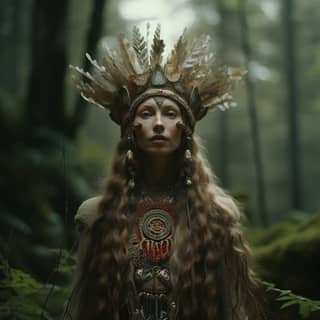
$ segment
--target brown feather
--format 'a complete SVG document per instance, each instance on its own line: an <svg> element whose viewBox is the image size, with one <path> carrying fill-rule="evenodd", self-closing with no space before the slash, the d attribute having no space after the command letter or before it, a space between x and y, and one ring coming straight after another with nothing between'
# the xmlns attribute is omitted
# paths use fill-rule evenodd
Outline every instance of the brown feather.
<svg viewBox="0 0 320 320"><path fill-rule="evenodd" d="M161 64L162 56L165 46L164 42L161 38L160 40L160 24L158 24L154 34L150 57L150 63L153 69L158 65L160 65Z"/></svg>
<svg viewBox="0 0 320 320"><path fill-rule="evenodd" d="M129 74L138 74L143 72L142 68L139 62L134 49L131 47L128 41L123 34L119 34L119 39L118 37L119 43L120 51L122 55L123 64L125 65L128 70Z"/></svg>
<svg viewBox="0 0 320 320"><path fill-rule="evenodd" d="M187 44L188 44L187 40L185 36L186 32L186 28L183 33L179 38L177 42L172 50L170 55L164 68L165 68L166 75L170 81L175 81L179 80L183 66L184 63L187 55Z"/></svg>
<svg viewBox="0 0 320 320"><path fill-rule="evenodd" d="M141 35L139 28L135 27L134 25L133 32L132 46L135 52L139 62L142 68L145 70L149 67L148 62L148 52L147 43Z"/></svg>
<svg viewBox="0 0 320 320"><path fill-rule="evenodd" d="M209 48L208 44L210 37L206 35L203 35L193 41L190 46L187 50L189 53L185 59L184 68L187 75L189 72L189 77L193 79L198 76L202 73L207 74L208 70L207 71L208 65L208 48Z"/></svg>
<svg viewBox="0 0 320 320"><path fill-rule="evenodd" d="M123 63L130 73L135 73L134 67L133 66L131 62L130 56L128 50L127 44L127 40L124 35L123 33L120 33L118 37L119 47L122 58Z"/></svg>

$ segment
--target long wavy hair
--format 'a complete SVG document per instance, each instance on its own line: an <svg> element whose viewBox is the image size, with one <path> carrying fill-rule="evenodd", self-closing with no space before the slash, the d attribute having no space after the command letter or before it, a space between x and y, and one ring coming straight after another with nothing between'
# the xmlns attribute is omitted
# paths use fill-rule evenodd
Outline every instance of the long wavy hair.
<svg viewBox="0 0 320 320"><path fill-rule="evenodd" d="M183 208L183 213L179 214L175 231L175 242L174 251L170 261L174 288L172 295L178 306L178 319L223 319L244 320L247 316L253 320L262 318L256 294L258 286L251 268L250 252L243 238L239 223L240 214L233 198L220 188L205 159L198 138L193 133L192 150L192 186L177 195L178 207ZM128 269L129 264L127 246L132 229L137 200L137 195L131 192L128 187L129 173L126 159L127 145L126 139L122 138L118 145L112 168L112 172L104 187L102 199L99 205L99 215L90 232L91 237L81 270L83 270L78 282L80 287L78 303L78 315L76 320L128 319L126 300ZM182 169L184 150L183 143L176 154L177 171ZM138 180L140 169L138 159L134 164ZM177 179L182 180L183 174L177 174ZM178 185L182 188L186 184L182 182Z"/></svg>

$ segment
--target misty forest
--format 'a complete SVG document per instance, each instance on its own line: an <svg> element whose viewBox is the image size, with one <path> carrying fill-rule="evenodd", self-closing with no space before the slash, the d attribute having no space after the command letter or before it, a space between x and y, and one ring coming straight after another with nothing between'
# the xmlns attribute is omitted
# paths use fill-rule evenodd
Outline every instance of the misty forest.
<svg viewBox="0 0 320 320"><path fill-rule="evenodd" d="M169 1L133 0L2 0L0 4L0 63L1 67L0 90L0 135L1 139L0 168L0 319L26 320L31 319L60 319L70 292L70 286L76 263L77 235L74 216L80 204L86 199L98 194L102 183L107 176L119 136L119 129L110 119L107 111L89 104L80 96L72 78L74 74L69 65L79 66L89 71L91 66L85 55L89 54L99 61L102 46L115 43L120 31L129 35L133 26L138 26L144 33L147 23L154 29L160 22L162 35L173 43L185 28L195 34L208 33L212 49L223 64L244 68L249 72L238 85L234 94L237 106L226 111L214 110L195 128L207 152L210 164L222 187L230 192L240 205L243 213L243 231L252 249L256 271L264 288L266 310L270 320L320 319L320 196L319 192L320 170L320 92L318 85L320 74L320 2L315 0L175 0Z"/></svg>

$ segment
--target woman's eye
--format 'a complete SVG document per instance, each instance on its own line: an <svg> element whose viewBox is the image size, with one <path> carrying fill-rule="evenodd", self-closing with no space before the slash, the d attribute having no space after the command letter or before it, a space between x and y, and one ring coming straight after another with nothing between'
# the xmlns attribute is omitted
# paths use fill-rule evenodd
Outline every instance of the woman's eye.
<svg viewBox="0 0 320 320"><path fill-rule="evenodd" d="M151 112L147 110L142 111L140 114L142 117L149 117L151 114Z"/></svg>
<svg viewBox="0 0 320 320"><path fill-rule="evenodd" d="M171 118L177 117L176 116L176 112L172 110L171 111L167 111L166 114L168 116Z"/></svg>

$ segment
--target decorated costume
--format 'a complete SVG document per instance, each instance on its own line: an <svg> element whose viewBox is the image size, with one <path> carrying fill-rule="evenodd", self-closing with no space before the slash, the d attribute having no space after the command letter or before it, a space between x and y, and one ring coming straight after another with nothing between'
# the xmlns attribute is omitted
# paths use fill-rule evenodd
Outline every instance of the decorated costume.
<svg viewBox="0 0 320 320"><path fill-rule="evenodd" d="M131 42L120 34L118 52L106 48L101 65L87 55L95 69L93 75L74 67L86 80L77 82L82 95L86 100L110 111L110 117L121 127L121 141L118 148L119 159L114 162L113 176L108 183L103 196L85 202L80 208L76 218L82 225L78 272L71 297L64 316L79 320L88 319L173 320L196 319L245 320L250 312L250 303L255 306L253 292L255 285L248 262L249 253L243 241L238 224L239 213L232 199L217 186L204 164L194 137L195 123L204 117L209 109L219 108L223 110L234 105L231 92L235 80L239 80L244 73L243 69L232 69L219 65L214 55L210 54L208 48L209 36L203 36L191 40L185 31L170 52L166 63L162 63L165 45L160 36L160 25L155 32L150 51L147 39L141 36L139 29L134 27ZM180 108L184 121L176 124L183 132L183 140L177 154L178 169L175 183L165 190L147 189L141 177L141 153L135 144L135 130L139 130L139 124L132 124L136 111L140 104L150 97L162 97L174 101Z"/></svg>

